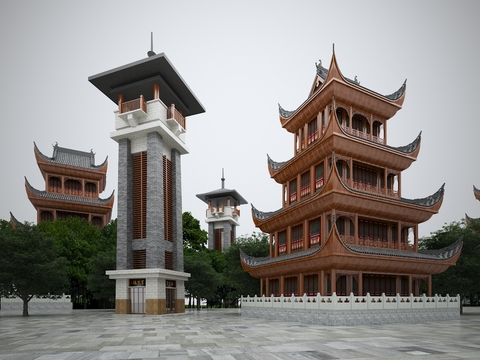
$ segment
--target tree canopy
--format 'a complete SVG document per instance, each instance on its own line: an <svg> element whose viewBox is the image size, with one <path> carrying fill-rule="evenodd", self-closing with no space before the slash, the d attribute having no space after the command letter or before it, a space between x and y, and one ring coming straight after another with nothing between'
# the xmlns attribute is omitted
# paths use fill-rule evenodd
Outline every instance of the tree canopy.
<svg viewBox="0 0 480 360"><path fill-rule="evenodd" d="M208 238L207 232L201 229L199 221L193 217L190 212L183 213L184 267L185 272L190 273L191 277L185 284L186 294L196 298L198 308L201 299L205 299L209 305L218 305L230 303L236 305L241 295L253 295L259 293L259 281L243 271L240 261L240 248L246 253L252 256L268 256L268 235L254 233L250 236L243 236L236 239L230 247L223 252L208 249L206 245Z"/></svg>
<svg viewBox="0 0 480 360"><path fill-rule="evenodd" d="M59 220L52 222L47 221L41 222L38 226L43 233L53 238L55 246L59 255L65 257L69 262L68 268L69 286L67 292L71 294L74 307L80 307L87 308L92 299L105 300L106 293L111 292L114 298L114 281L107 278L104 271L115 269L110 267L116 264L111 259L115 259L116 245L116 220L112 221L101 229L78 217L70 217L65 220Z"/></svg>
<svg viewBox="0 0 480 360"><path fill-rule="evenodd" d="M14 229L3 219L0 228L0 282L3 294L12 294L23 300L23 315L28 317L28 303L35 295L62 294L68 282L67 272L68 262L66 258L59 255L53 238L44 233L35 225L27 224L17 224Z"/></svg>
<svg viewBox="0 0 480 360"><path fill-rule="evenodd" d="M445 272L432 276L432 289L434 293L445 295L448 294L453 295L460 294L462 300L468 297L472 302L478 302L478 295L480 292L480 284L477 277L480 273L480 223L477 221L470 226L465 226L464 222L453 222L432 233L429 237L424 237L419 240L419 244L420 248L429 250L440 249L449 246L462 237L463 245L461 254L455 266L449 267Z"/></svg>

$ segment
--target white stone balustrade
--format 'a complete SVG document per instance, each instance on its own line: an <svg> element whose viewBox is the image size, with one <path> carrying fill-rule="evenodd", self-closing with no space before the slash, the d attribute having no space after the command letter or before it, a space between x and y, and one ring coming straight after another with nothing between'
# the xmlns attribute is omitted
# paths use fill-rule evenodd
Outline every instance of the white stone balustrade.
<svg viewBox="0 0 480 360"><path fill-rule="evenodd" d="M436 295L432 297L428 297L424 295L416 297L412 295L408 296L384 296L372 296L368 294L365 296L355 296L352 294L349 296L338 296L334 293L330 296L320 296L319 294L315 296L299 296L261 297L241 297L241 307L273 308L294 309L327 310L361 310L418 309L429 309L460 308L460 296L452 297L448 295L444 297Z"/></svg>

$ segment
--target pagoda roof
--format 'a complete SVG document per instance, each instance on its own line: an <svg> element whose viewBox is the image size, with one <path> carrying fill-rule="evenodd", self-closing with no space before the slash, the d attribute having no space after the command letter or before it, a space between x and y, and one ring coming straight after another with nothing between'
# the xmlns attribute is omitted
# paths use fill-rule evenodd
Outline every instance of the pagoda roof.
<svg viewBox="0 0 480 360"><path fill-rule="evenodd" d="M288 177L293 176L300 170L294 160L303 157L308 159L315 158L321 158L325 156L327 151L351 151L343 155L355 156L358 160L373 163L374 159L378 166L383 166L398 170L404 170L410 166L413 161L415 161L420 149L422 132L410 143L403 146L395 147L386 145L367 139L362 138L349 133L342 128L335 113L334 120L329 122L323 134L306 149L300 152L290 159L282 162L275 162L267 153L267 161L271 177L274 177L286 166L292 165L292 171L287 173L279 179L280 183L286 181ZM326 139L332 136L336 136L333 142L327 143ZM347 145L343 139L353 140L356 145L351 142ZM323 146L322 154L310 154L318 151ZM379 156L378 150L388 150ZM302 172L311 165L305 162L305 169L301 169Z"/></svg>
<svg viewBox="0 0 480 360"><path fill-rule="evenodd" d="M469 226L473 223L471 222L476 222L480 221L480 218L473 218L469 216L465 213L465 222L467 226Z"/></svg>
<svg viewBox="0 0 480 360"><path fill-rule="evenodd" d="M349 187L339 175L335 165L328 175L324 185L315 194L290 205L271 212L263 212L258 210L252 205L252 215L255 225L265 232L269 233L287 224L292 225L313 214L323 208L335 208L339 211L352 212L357 212L366 216L372 215L392 220L396 218L405 222L420 223L429 219L433 214L437 213L442 203L444 194L444 184L433 194L424 198L411 199L390 197L363 191ZM331 162L335 162L335 153Z"/></svg>
<svg viewBox="0 0 480 360"><path fill-rule="evenodd" d="M114 196L114 190L109 197L104 199L78 196L64 194L54 193L36 189L29 183L25 176L25 185L28 197L36 208L39 200L42 205L45 201L59 203L72 204L76 204L83 208L83 211L90 211L94 208L97 212L99 208L104 208L109 211L101 211L104 212L110 212L113 206ZM66 209L70 209L71 205L67 205Z"/></svg>
<svg viewBox="0 0 480 360"><path fill-rule="evenodd" d="M43 161L50 163L64 165L83 169L92 170L98 171L106 168L108 161L108 155L105 159L102 164L96 165L95 162L95 154L93 151L87 152L65 148L58 146L57 142L53 147L53 153L51 157L46 156L40 151L35 142L34 141L34 146L35 154L39 156Z"/></svg>
<svg viewBox="0 0 480 360"><path fill-rule="evenodd" d="M14 227L22 223L14 216L12 212L10 212L10 222L12 225L12 227Z"/></svg>
<svg viewBox="0 0 480 360"><path fill-rule="evenodd" d="M242 267L254 277L270 277L299 272L306 273L323 269L335 268L345 270L406 273L411 272L419 274L434 274L442 272L449 266L454 265L460 254L463 244L463 237L459 238L456 242L449 246L438 250L419 250L418 252L402 250L359 246L345 243L341 238L334 224L327 239L324 243L312 247L306 250L298 251L288 254L275 257L254 257L246 255L242 250L240 254Z"/></svg>
<svg viewBox="0 0 480 360"><path fill-rule="evenodd" d="M208 204L208 201L214 199L230 197L235 201L237 205L245 204L249 203L234 189L231 189L222 188L206 193L196 195L199 199Z"/></svg>
<svg viewBox="0 0 480 360"><path fill-rule="evenodd" d="M480 200L480 189L479 189L474 186L473 185L473 190L475 198L478 200Z"/></svg>
<svg viewBox="0 0 480 360"><path fill-rule="evenodd" d="M125 101L136 99L143 95L146 101L153 100L153 88L154 84L160 85L160 98L167 107L173 104L181 111L183 116L189 116L205 112L205 109L164 53L160 53L129 64L124 65L89 77L88 80L96 87L116 104L118 103L118 95L123 94Z"/></svg>
<svg viewBox="0 0 480 360"><path fill-rule="evenodd" d="M292 111L286 110L279 105L279 115L282 126L289 132L294 132L307 121L318 113L317 108L324 107L332 96L347 100L355 107L361 109L369 111L382 118L387 119L391 118L401 107L404 100L406 89L406 79L397 91L388 95L382 95L363 86L356 80L352 80L342 75L336 59L334 51L332 57L330 64L329 69L324 68L321 64L317 65L316 78L315 83L319 86L314 85L307 99L296 109Z"/></svg>

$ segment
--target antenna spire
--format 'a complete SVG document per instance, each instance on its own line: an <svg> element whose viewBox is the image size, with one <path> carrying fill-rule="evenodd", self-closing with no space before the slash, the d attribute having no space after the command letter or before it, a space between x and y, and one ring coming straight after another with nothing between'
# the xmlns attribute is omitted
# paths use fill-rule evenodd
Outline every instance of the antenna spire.
<svg viewBox="0 0 480 360"><path fill-rule="evenodd" d="M150 57L156 55L156 54L153 50L153 32L151 32L151 47L150 51L147 52L147 55Z"/></svg>
<svg viewBox="0 0 480 360"><path fill-rule="evenodd" d="M221 177L222 185L222 189L224 189L224 184L225 180L224 175L224 168L222 168L222 179Z"/></svg>

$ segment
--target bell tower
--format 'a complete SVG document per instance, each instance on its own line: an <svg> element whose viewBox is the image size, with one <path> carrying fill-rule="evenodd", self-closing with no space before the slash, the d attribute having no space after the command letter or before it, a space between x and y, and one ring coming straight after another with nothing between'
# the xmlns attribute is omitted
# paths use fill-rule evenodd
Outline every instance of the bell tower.
<svg viewBox="0 0 480 360"><path fill-rule="evenodd" d="M191 274L184 273L183 260L181 167L181 156L188 153L185 140L187 117L206 111L164 53L156 55L151 49L147 58L89 77L89 81L118 106L114 112L115 130L109 135L118 145L118 214L117 245L117 269L106 272L110 278L116 280L116 314L132 313L157 314L184 312L184 283Z"/></svg>
<svg viewBox="0 0 480 360"><path fill-rule="evenodd" d="M206 213L206 221L208 225L208 248L212 250L216 250L221 252L225 250L232 244L236 237L236 229L239 224L240 211L238 207L243 204L247 204L247 201L234 189L226 189L223 169L222 168L221 188L210 192L196 195L200 200L206 203L208 207Z"/></svg>

